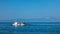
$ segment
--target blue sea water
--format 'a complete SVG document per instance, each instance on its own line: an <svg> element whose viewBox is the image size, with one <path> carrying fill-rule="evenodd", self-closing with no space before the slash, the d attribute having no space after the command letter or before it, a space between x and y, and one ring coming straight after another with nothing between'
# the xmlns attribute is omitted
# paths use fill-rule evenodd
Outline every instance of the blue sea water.
<svg viewBox="0 0 60 34"><path fill-rule="evenodd" d="M60 22L25 22L30 25L24 26L20 26L16 27L12 26L12 23L14 22L0 22L0 34L60 34L60 25L57 25L56 24L60 24ZM49 26L46 24L50 24ZM51 24L55 24L55 25L52 25ZM43 24L45 25L40 25Z"/></svg>

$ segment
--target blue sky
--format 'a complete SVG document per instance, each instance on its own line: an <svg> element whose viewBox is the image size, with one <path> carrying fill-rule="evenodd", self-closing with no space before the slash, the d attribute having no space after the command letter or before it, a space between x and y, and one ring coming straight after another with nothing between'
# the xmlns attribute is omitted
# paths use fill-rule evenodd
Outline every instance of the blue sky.
<svg viewBox="0 0 60 34"><path fill-rule="evenodd" d="M0 0L0 20L4 20L15 19L20 18L29 19L38 18L45 17L49 17L60 18L60 0Z"/></svg>

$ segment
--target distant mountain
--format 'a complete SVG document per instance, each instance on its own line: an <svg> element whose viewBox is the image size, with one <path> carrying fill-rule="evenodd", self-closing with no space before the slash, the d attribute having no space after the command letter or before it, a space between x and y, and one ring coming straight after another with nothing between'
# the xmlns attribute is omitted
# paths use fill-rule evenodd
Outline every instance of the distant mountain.
<svg viewBox="0 0 60 34"><path fill-rule="evenodd" d="M28 22L60 22L60 19L52 17L42 17L44 18L40 18L30 19L13 19L16 21Z"/></svg>
<svg viewBox="0 0 60 34"><path fill-rule="evenodd" d="M45 18L41 18L29 19L21 19L21 18L8 20L1 20L3 21L14 22L14 21L25 22L60 22L60 19L52 17L43 17Z"/></svg>

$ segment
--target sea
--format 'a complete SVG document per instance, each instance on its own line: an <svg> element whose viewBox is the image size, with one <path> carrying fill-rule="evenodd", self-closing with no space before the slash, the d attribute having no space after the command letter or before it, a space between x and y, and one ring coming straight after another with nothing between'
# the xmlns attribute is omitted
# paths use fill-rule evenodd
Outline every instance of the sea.
<svg viewBox="0 0 60 34"><path fill-rule="evenodd" d="M0 34L60 34L60 22L24 22L27 24L29 25L23 26L18 26L16 27L12 25L14 23L12 22L0 22Z"/></svg>

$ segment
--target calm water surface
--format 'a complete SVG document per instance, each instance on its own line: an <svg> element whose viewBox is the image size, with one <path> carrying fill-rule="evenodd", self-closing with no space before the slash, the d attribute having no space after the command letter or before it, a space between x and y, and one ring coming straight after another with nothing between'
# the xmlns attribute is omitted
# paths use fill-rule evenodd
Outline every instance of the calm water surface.
<svg viewBox="0 0 60 34"><path fill-rule="evenodd" d="M0 22L0 34L60 34L60 24L59 26L60 22L25 22L30 25L26 26L21 26L15 27L11 25L13 22ZM44 25L41 25L42 24ZM47 24L48 24L48 25L47 26ZM49 26L49 24L50 24L50 25ZM51 26L51 24L52 24L52 25ZM56 26L56 24L57 24L57 25Z"/></svg>

